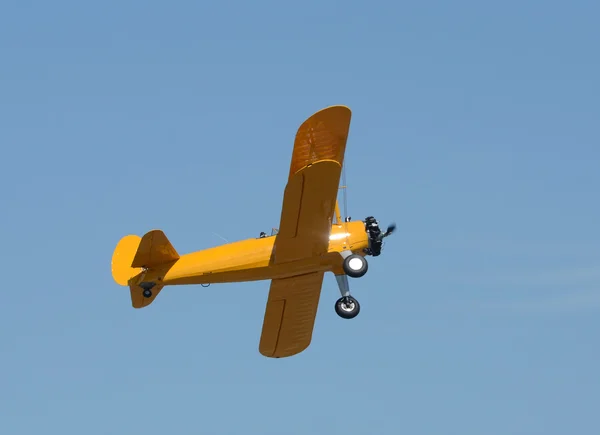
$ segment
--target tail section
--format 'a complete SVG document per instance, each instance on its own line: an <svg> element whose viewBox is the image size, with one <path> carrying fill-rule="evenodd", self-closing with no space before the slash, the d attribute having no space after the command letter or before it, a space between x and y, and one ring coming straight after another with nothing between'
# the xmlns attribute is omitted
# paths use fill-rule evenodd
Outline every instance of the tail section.
<svg viewBox="0 0 600 435"><path fill-rule="evenodd" d="M130 287L132 304L133 308L141 308L153 302L155 298L163 287L161 283L144 282L145 270L161 267L177 261L180 257L165 235L161 230L152 230L141 237L134 235L129 235L122 238L118 243L114 251L112 259L112 276L117 284Z"/></svg>

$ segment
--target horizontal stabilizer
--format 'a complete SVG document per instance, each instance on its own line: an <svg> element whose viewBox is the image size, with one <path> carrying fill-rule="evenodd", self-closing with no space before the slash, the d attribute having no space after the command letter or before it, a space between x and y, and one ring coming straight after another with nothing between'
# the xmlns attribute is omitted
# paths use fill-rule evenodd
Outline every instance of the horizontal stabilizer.
<svg viewBox="0 0 600 435"><path fill-rule="evenodd" d="M120 240L114 250L111 265L112 274L113 278L119 285L124 286L128 285L129 280L135 277L141 273L142 269L138 267L131 267L132 261L137 251L141 241L140 237L136 235L127 235Z"/></svg>

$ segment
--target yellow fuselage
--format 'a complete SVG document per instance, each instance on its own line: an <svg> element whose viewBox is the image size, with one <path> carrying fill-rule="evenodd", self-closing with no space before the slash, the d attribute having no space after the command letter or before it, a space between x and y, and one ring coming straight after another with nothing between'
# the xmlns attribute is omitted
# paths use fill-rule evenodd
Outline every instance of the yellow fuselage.
<svg viewBox="0 0 600 435"><path fill-rule="evenodd" d="M278 264L273 261L273 250L276 236L243 240L183 255L175 262L162 268L147 271L144 281L161 281L165 285L204 284L263 280L286 277L319 270L341 272L342 257L338 254L343 251L351 251L363 255L363 249L368 247L368 238L362 221L356 221L332 225L329 241L328 253L324 255Z"/></svg>

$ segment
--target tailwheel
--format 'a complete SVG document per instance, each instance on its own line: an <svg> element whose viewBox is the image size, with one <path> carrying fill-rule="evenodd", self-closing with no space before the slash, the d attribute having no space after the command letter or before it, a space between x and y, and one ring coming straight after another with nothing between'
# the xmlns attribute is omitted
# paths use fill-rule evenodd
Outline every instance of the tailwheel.
<svg viewBox="0 0 600 435"><path fill-rule="evenodd" d="M368 265L367 260L362 256L357 254L353 254L346 257L343 262L343 268L345 273L349 276L354 278L358 278L364 276L368 269Z"/></svg>
<svg viewBox="0 0 600 435"><path fill-rule="evenodd" d="M359 314L360 310L360 306L357 300L353 297L348 295L342 297L336 301L335 308L336 313L341 317L345 319L351 319L355 317Z"/></svg>
<svg viewBox="0 0 600 435"><path fill-rule="evenodd" d="M141 284L140 282L140 286L143 290L143 293L142 293L145 298L151 298L152 296L152 292L151 290L156 284L152 282L142 282Z"/></svg>

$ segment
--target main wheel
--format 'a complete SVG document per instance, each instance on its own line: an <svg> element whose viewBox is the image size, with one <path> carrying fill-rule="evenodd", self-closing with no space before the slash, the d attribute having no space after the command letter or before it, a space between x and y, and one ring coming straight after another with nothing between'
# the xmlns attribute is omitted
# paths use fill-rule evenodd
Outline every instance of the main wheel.
<svg viewBox="0 0 600 435"><path fill-rule="evenodd" d="M336 313L341 317L345 319L351 319L355 317L359 314L360 310L360 306L357 300L351 296L342 297L336 301L335 308Z"/></svg>
<svg viewBox="0 0 600 435"><path fill-rule="evenodd" d="M358 278L364 276L367 272L368 268L368 264L366 259L362 256L357 254L352 254L344 259L343 266L345 273L349 276L354 278Z"/></svg>
<svg viewBox="0 0 600 435"><path fill-rule="evenodd" d="M143 291L143 295L145 298L149 298L153 295L152 294L151 290L147 289L146 289L144 290Z"/></svg>

